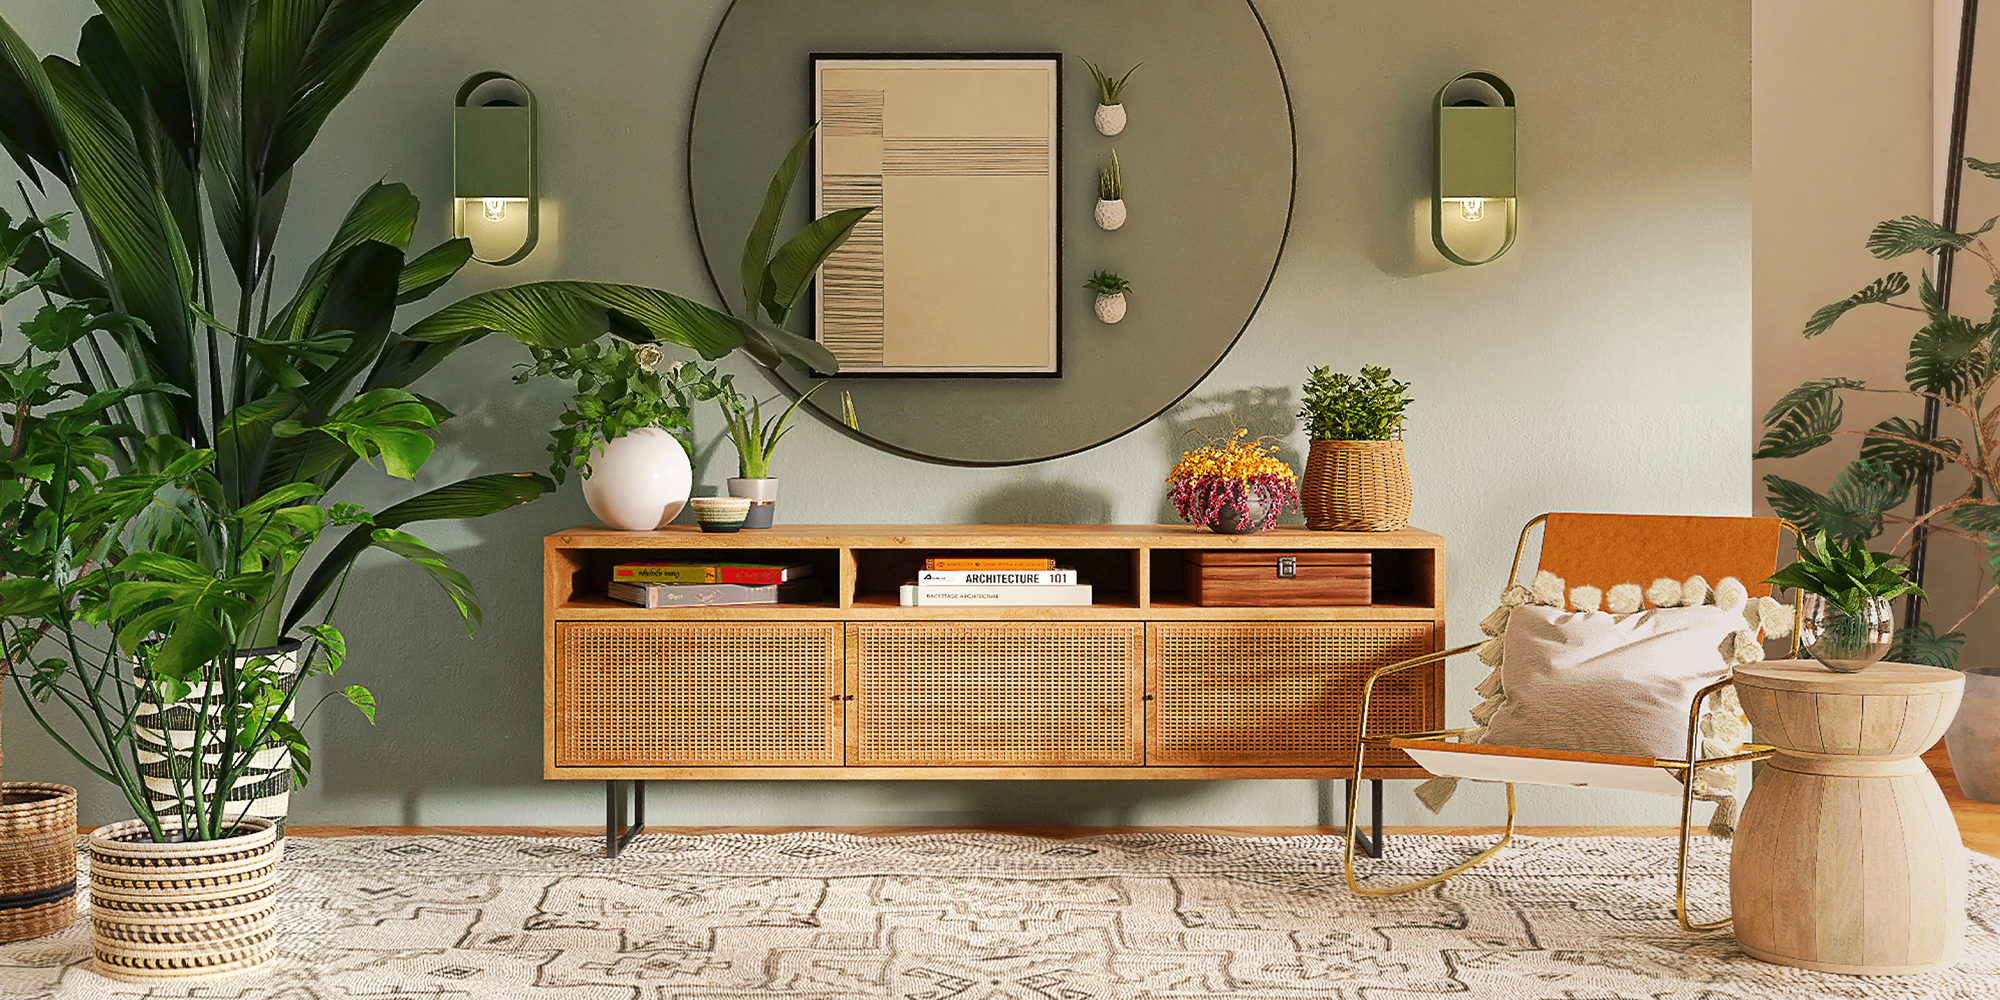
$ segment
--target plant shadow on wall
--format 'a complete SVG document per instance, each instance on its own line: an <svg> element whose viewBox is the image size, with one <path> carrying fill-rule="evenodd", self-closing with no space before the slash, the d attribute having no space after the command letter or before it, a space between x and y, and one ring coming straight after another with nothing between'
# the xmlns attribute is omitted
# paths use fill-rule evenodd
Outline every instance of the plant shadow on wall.
<svg viewBox="0 0 2000 1000"><path fill-rule="evenodd" d="M2000 262L1982 238L2000 219L1991 219L1972 232L1956 232L1914 214L1883 222L1870 233L1866 248L1880 260L1912 255L1969 254L1984 263L1991 311L1980 319L1954 314L1926 270L1914 287L1904 271L1893 271L1844 299L1821 308L1805 323L1804 337L1817 337L1856 307L1883 306L1911 312L1921 325L1910 341L1904 387L1878 388L1841 376L1811 380L1786 393L1764 414L1765 433L1753 458L1794 458L1831 443L1836 436L1860 436L1861 455L1839 473L1825 492L1773 474L1764 477L1772 509L1810 533L1820 533L1837 542L1863 541L1896 528L1895 550L1906 553L1925 535L1964 539L1985 552L1977 603L1941 633L1928 621L1898 629L1891 660L1954 667L1965 640L1959 628L2000 590L2000 449L2000 401L1988 400L2000 377ZM1877 393L1908 397L1911 415L1890 417L1864 430L1843 428L1843 393ZM1962 493L1909 515L1900 512L1917 481L1950 468L1967 478ZM2000 164L1967 158L1966 168L2000 180ZM1933 433L1922 419L1926 402L1936 405L1941 419Z"/></svg>
<svg viewBox="0 0 2000 1000"><path fill-rule="evenodd" d="M1172 466L1187 451L1206 444L1225 443L1238 428L1246 431L1248 439L1269 439L1277 443L1276 457L1295 470L1304 468L1304 455L1297 446L1297 406L1291 388L1266 386L1240 389L1206 396L1189 396L1158 421L1161 430L1160 439L1167 465ZM1155 518L1158 523L1171 524L1182 521L1167 492L1161 488ZM1302 524L1301 516L1294 513L1283 516L1281 523Z"/></svg>
<svg viewBox="0 0 2000 1000"><path fill-rule="evenodd" d="M1039 478L1040 473L1032 473L987 492L973 501L968 522L978 524L1104 524L1111 522L1116 510L1112 496L1102 488L1074 481Z"/></svg>

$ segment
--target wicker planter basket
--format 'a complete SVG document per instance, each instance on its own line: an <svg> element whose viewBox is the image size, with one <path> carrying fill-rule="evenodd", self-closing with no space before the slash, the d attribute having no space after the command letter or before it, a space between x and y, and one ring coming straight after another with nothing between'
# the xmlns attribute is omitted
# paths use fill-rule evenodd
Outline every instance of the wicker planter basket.
<svg viewBox="0 0 2000 1000"><path fill-rule="evenodd" d="M1345 531L1392 531L1407 528L1412 505L1412 489L1402 441L1313 440L1300 486L1300 506L1310 529Z"/></svg>
<svg viewBox="0 0 2000 1000"><path fill-rule="evenodd" d="M282 841L271 821L252 817L242 821L248 833L223 840L188 843L153 843L142 821L130 820L94 830L89 839L94 971L111 978L136 982L178 982L244 971L262 965L274 955L276 942L275 891Z"/></svg>
<svg viewBox="0 0 2000 1000"><path fill-rule="evenodd" d="M70 927L77 919L76 790L64 785L26 782L6 782L0 789L0 942L18 941L42 936Z"/></svg>

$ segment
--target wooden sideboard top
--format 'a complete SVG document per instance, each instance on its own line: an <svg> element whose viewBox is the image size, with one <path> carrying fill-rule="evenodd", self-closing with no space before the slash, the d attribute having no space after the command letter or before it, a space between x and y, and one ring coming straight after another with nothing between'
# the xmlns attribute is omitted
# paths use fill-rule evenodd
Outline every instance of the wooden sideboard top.
<svg viewBox="0 0 2000 1000"><path fill-rule="evenodd" d="M1193 525L983 525L847 524L843 525L788 525L726 533L705 533L692 526L674 526L650 532L621 531L596 525L581 526L548 535L547 544L558 547L605 548L867 548L900 547L978 548L1164 548L1215 549L1442 549L1444 537L1421 529L1380 532L1313 531L1300 526L1281 526L1265 532L1245 535L1221 535Z"/></svg>

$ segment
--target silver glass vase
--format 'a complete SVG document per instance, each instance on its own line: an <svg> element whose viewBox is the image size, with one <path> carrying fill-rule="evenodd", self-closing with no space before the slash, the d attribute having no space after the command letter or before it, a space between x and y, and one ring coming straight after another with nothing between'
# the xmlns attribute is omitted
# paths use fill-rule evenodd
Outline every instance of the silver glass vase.
<svg viewBox="0 0 2000 1000"><path fill-rule="evenodd" d="M1821 595L1802 592L1800 642L1807 653L1828 669L1844 673L1858 672L1878 662L1887 655L1893 639L1894 623L1889 600L1882 598L1866 599L1858 614L1843 610Z"/></svg>

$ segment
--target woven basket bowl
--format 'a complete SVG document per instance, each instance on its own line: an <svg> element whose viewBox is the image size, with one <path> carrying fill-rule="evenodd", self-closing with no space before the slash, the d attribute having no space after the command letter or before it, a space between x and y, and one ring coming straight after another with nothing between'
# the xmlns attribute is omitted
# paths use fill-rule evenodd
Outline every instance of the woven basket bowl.
<svg viewBox="0 0 2000 1000"><path fill-rule="evenodd" d="M43 936L70 927L77 919L76 884L77 791L73 788L56 784L8 781L0 789L0 942L18 941Z"/></svg>
<svg viewBox="0 0 2000 1000"><path fill-rule="evenodd" d="M136 982L182 982L245 971L269 962L276 948L275 890L283 843L270 820L252 817L242 821L248 833L222 840L190 843L153 843L142 821L130 820L95 830L89 838L94 971L111 978Z"/></svg>
<svg viewBox="0 0 2000 1000"><path fill-rule="evenodd" d="M1300 505L1309 529L1344 531L1393 531L1407 528L1412 505L1412 489L1402 441L1339 441L1313 440L1310 447L1306 470L1300 485Z"/></svg>

